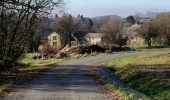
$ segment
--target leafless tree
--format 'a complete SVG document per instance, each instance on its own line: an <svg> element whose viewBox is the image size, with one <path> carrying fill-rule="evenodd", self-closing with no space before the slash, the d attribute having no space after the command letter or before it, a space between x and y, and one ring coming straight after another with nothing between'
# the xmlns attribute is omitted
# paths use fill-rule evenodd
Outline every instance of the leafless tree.
<svg viewBox="0 0 170 100"><path fill-rule="evenodd" d="M23 54L23 52L26 47L27 41L28 43L29 35L32 33L34 36L36 30L38 21L39 21L38 18L44 16L48 14L52 11L54 7L58 7L62 4L62 0L1 0L0 3L0 41L1 39L0 46L0 64L10 64L16 61L18 57Z"/></svg>
<svg viewBox="0 0 170 100"><path fill-rule="evenodd" d="M169 45L170 45L170 12L166 12L168 13L162 13L157 17L156 17L155 21L156 19L156 25L158 25L159 32L161 35L161 37L165 38L166 44Z"/></svg>
<svg viewBox="0 0 170 100"><path fill-rule="evenodd" d="M67 43L70 47L71 45L71 40L74 39L77 43L78 41L78 40L76 36L75 37L75 32L77 32L81 27L81 25L79 21L75 19L70 15L65 15L61 17L62 18L57 19L55 25L54 24L54 29L62 35L64 44L66 45Z"/></svg>
<svg viewBox="0 0 170 100"><path fill-rule="evenodd" d="M156 20L151 20L153 21L146 22L141 25L141 29L139 31L142 35L147 43L149 47L152 47L152 45L154 41L159 35L159 33L158 28L159 28L156 24Z"/></svg>
<svg viewBox="0 0 170 100"><path fill-rule="evenodd" d="M105 44L109 45L109 47L114 45L118 45L121 46L125 44L123 42L119 42L123 40L121 39L125 39L122 34L123 23L120 21L114 20L116 19L110 19L112 20L108 20L103 23L100 29L100 33L101 33L105 34L104 40Z"/></svg>

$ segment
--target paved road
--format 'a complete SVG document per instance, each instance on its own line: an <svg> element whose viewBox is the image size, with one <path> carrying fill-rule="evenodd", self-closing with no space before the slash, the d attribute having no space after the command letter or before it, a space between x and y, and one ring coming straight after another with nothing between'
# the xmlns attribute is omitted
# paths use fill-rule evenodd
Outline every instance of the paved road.
<svg viewBox="0 0 170 100"><path fill-rule="evenodd" d="M93 57L83 59L79 60L74 60L64 64L56 66L51 72L46 73L40 78L27 84L23 85L19 85L10 95L6 96L0 99L5 100L112 100L109 95L106 94L94 80L90 78L89 73L89 71L92 67L94 65L113 59L125 57L133 55L137 55L140 53L121 53L123 54L104 55L100 55Z"/></svg>

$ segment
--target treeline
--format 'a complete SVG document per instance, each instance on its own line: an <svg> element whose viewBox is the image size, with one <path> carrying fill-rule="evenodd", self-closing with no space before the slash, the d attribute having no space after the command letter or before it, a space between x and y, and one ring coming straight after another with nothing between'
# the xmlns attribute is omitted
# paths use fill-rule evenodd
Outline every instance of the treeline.
<svg viewBox="0 0 170 100"><path fill-rule="evenodd" d="M166 13L162 13L157 16L155 16L157 17L148 22L143 23L140 32L144 37L146 41L147 42L149 47L153 46L154 43L158 43L156 44L164 46L169 46L170 44L170 23L169 25L170 21L170 13L168 12Z"/></svg>
<svg viewBox="0 0 170 100"><path fill-rule="evenodd" d="M151 14L150 16L152 17L144 18L140 16L128 16L127 18L123 19L117 19L115 18L109 19L95 20L88 18L85 18L83 16L73 17L70 15L65 15L55 20L55 23L53 29L63 35L65 42L65 44L69 44L70 47L71 45L71 41L75 41L79 44L81 44L84 38L84 35L87 33L92 32L105 34L104 35L103 41L102 45L109 47L110 46L116 45L121 46L126 45L128 40L128 36L123 35L126 34L128 30L127 29L135 24L139 25L140 26L138 29L134 29L138 34L144 38L149 47L155 46L169 46L170 44L170 24L169 26L170 18L170 14L169 12L165 12L167 13L154 14L154 16ZM83 33L84 33L82 37L82 35L79 35ZM88 19L88 23L87 20L87 19Z"/></svg>

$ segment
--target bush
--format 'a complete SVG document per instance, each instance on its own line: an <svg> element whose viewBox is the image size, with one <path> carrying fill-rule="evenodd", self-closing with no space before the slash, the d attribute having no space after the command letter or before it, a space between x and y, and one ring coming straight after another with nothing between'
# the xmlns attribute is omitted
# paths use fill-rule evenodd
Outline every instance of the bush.
<svg viewBox="0 0 170 100"><path fill-rule="evenodd" d="M113 52L110 50L106 50L105 53L110 54Z"/></svg>
<svg viewBox="0 0 170 100"><path fill-rule="evenodd" d="M119 47L115 46L111 48L111 50L112 52L117 51L134 51L136 50L129 48L131 47Z"/></svg>
<svg viewBox="0 0 170 100"><path fill-rule="evenodd" d="M49 45L44 45L46 46L42 46L39 50L40 54L41 57L50 58L54 58L58 51L56 48ZM38 56L37 58L39 58Z"/></svg>
<svg viewBox="0 0 170 100"><path fill-rule="evenodd" d="M97 45L93 45L89 46L81 48L81 49L80 53L83 54L90 54L96 52L98 53L103 52L104 53L106 49L101 47Z"/></svg>
<svg viewBox="0 0 170 100"><path fill-rule="evenodd" d="M66 53L61 52L57 54L56 57L57 58L59 59L68 57L68 54Z"/></svg>
<svg viewBox="0 0 170 100"><path fill-rule="evenodd" d="M123 37L122 35L118 35L115 41L115 43L119 46L123 46L127 45L128 37Z"/></svg>

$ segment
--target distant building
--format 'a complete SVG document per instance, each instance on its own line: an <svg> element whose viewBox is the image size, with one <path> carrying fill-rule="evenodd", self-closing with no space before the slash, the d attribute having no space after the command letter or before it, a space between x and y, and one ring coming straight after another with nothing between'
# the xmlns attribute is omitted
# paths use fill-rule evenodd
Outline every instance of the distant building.
<svg viewBox="0 0 170 100"><path fill-rule="evenodd" d="M141 45L145 43L145 39L143 38L141 34L140 35L138 31L141 27L141 26L137 24L135 24L125 30L124 35L123 33L124 37L128 37L128 39L127 44L130 45Z"/></svg>
<svg viewBox="0 0 170 100"><path fill-rule="evenodd" d="M52 33L48 36L48 43L49 45L58 49L62 48L62 42L61 37L58 33L54 32Z"/></svg>
<svg viewBox="0 0 170 100"><path fill-rule="evenodd" d="M139 21L139 23L143 23L148 22L152 20L151 18L141 18Z"/></svg>
<svg viewBox="0 0 170 100"><path fill-rule="evenodd" d="M104 34L98 33L88 33L85 37L85 38L87 41L89 45L97 45L101 44L102 40L102 39L104 36Z"/></svg>
<svg viewBox="0 0 170 100"><path fill-rule="evenodd" d="M143 37L141 35L137 34L132 34L128 36L128 40L127 44L130 45L141 45L145 43L145 41Z"/></svg>

